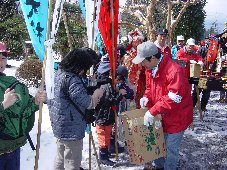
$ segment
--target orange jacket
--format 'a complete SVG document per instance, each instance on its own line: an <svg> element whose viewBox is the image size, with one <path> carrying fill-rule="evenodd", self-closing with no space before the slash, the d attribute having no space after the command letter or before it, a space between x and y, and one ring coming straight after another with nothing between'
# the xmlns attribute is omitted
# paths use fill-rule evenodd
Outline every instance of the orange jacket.
<svg viewBox="0 0 227 170"><path fill-rule="evenodd" d="M153 78L150 70L146 70L146 90L144 96L149 99L147 106L152 115L155 116L158 114L162 114L164 132L169 133L176 133L186 129L192 122L193 118L193 112L192 99L191 95L190 86L187 78L185 77L181 67L167 56L165 56L162 60L159 65L158 70Z"/></svg>

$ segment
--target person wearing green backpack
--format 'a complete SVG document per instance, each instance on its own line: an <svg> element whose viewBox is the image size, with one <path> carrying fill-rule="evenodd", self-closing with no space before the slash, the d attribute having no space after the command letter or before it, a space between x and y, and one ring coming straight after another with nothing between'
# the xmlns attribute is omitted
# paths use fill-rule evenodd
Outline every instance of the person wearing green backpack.
<svg viewBox="0 0 227 170"><path fill-rule="evenodd" d="M28 88L23 84L18 81L13 76L7 76L3 73L6 67L7 63L7 56L9 52L6 47L6 45L2 42L0 42L0 170L20 170L20 147L24 145L27 139L26 135L32 128L34 124L34 113L38 110L38 106L40 102L46 101L46 92L39 90L35 96L36 97L32 97L29 93Z"/></svg>

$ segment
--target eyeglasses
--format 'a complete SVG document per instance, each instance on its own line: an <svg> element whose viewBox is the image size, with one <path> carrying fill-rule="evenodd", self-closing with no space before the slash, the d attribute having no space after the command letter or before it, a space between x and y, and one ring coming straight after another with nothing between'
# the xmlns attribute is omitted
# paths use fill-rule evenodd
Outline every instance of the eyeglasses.
<svg viewBox="0 0 227 170"><path fill-rule="evenodd" d="M2 56L7 57L7 53L5 52L0 52L1 55L2 53Z"/></svg>

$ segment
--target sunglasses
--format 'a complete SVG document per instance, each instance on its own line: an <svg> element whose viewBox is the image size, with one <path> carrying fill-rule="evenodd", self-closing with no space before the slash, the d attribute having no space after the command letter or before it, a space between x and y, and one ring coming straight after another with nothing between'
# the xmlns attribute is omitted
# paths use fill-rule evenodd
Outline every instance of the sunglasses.
<svg viewBox="0 0 227 170"><path fill-rule="evenodd" d="M0 52L1 55L2 53L2 56L7 57L7 53L5 52Z"/></svg>

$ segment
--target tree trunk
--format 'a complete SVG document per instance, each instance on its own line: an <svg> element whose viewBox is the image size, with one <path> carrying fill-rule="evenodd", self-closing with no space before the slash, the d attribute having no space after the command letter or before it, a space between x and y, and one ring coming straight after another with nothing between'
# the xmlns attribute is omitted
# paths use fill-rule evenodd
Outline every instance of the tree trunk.
<svg viewBox="0 0 227 170"><path fill-rule="evenodd" d="M169 47L171 45L172 37L171 22L172 22L171 18L172 20L172 12L171 14L172 9L172 5L171 0L167 0L167 9L168 7L167 19L166 28L169 32L169 36L168 41Z"/></svg>
<svg viewBox="0 0 227 170"><path fill-rule="evenodd" d="M147 21L146 25L147 27L147 31L148 39L153 40L151 41L155 41L156 37L155 27L154 22L154 16L155 6L157 2L157 0L151 0L150 4L147 8Z"/></svg>

